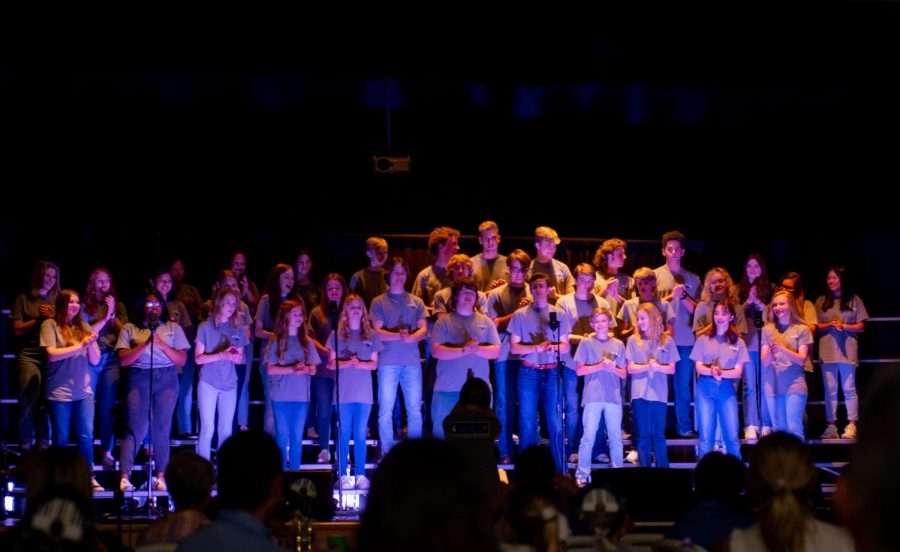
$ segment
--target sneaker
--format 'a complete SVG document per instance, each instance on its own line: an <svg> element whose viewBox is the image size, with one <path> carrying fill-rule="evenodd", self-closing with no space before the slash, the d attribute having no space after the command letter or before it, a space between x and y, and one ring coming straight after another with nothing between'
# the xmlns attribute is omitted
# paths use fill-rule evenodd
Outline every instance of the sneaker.
<svg viewBox="0 0 900 552"><path fill-rule="evenodd" d="M328 449L322 449L318 455L317 459L317 463L324 464L330 463L331 459L330 453Z"/></svg>
<svg viewBox="0 0 900 552"><path fill-rule="evenodd" d="M682 433L678 433L678 436L682 438L697 438L698 434L694 431L693 430L689 430L689 431Z"/></svg>
<svg viewBox="0 0 900 552"><path fill-rule="evenodd" d="M828 424L825 430L822 434L820 438L823 439L835 439L839 438L839 436L836 425L832 423L833 424Z"/></svg>
<svg viewBox="0 0 900 552"><path fill-rule="evenodd" d="M319 437L318 433L314 427L310 427L307 431L307 437L311 439L318 439Z"/></svg>
<svg viewBox="0 0 900 552"><path fill-rule="evenodd" d="M845 427L843 434L842 433L841 438L846 439L855 439L857 435L857 428L856 423L851 421Z"/></svg>
<svg viewBox="0 0 900 552"><path fill-rule="evenodd" d="M627 432L623 431L622 434L622 439L625 440L631 439L631 434Z"/></svg>
<svg viewBox="0 0 900 552"><path fill-rule="evenodd" d="M576 476L575 480L576 484L579 488L583 488L587 486L590 482L589 481L586 477L580 476Z"/></svg>
<svg viewBox="0 0 900 552"><path fill-rule="evenodd" d="M135 490L134 486L127 477L121 477L119 485L119 490L122 492L131 492Z"/></svg>
<svg viewBox="0 0 900 552"><path fill-rule="evenodd" d="M636 464L638 463L638 454L637 450L630 450L625 456L625 462Z"/></svg>
<svg viewBox="0 0 900 552"><path fill-rule="evenodd" d="M756 426L747 426L744 431L744 440L758 440L759 437Z"/></svg>
<svg viewBox="0 0 900 552"><path fill-rule="evenodd" d="M578 460L578 454L576 453L571 453L568 458L568 463L573 464L577 464Z"/></svg>
<svg viewBox="0 0 900 552"><path fill-rule="evenodd" d="M610 458L607 454L603 453L599 453L595 459L597 463L609 463L611 462Z"/></svg>
<svg viewBox="0 0 900 552"><path fill-rule="evenodd" d="M167 491L167 487L166 482L164 477L157 477L154 482L153 489L155 491L163 491L163 492Z"/></svg>
<svg viewBox="0 0 900 552"><path fill-rule="evenodd" d="M340 477L340 488L343 490L351 490L355 488L355 483L353 477L348 475L345 475Z"/></svg>
<svg viewBox="0 0 900 552"><path fill-rule="evenodd" d="M91 478L92 491L97 492L101 492L105 491L104 487L101 485L99 483L93 475Z"/></svg>
<svg viewBox="0 0 900 552"><path fill-rule="evenodd" d="M356 477L356 489L361 490L369 490L370 486L370 483L366 476L361 475Z"/></svg>
<svg viewBox="0 0 900 552"><path fill-rule="evenodd" d="M518 444L519 440L519 439L518 435L514 434L513 434L511 438L514 443Z"/></svg>
<svg viewBox="0 0 900 552"><path fill-rule="evenodd" d="M768 426L762 426L761 431L761 437L764 437L772 433L773 431L772 427Z"/></svg>
<svg viewBox="0 0 900 552"><path fill-rule="evenodd" d="M116 467L116 462L113 456L108 452L103 455L102 461L102 465L104 470L114 470Z"/></svg>
<svg viewBox="0 0 900 552"><path fill-rule="evenodd" d="M499 458L499 464L508 465L512 464L512 460L510 456L506 455L508 456L503 456Z"/></svg>

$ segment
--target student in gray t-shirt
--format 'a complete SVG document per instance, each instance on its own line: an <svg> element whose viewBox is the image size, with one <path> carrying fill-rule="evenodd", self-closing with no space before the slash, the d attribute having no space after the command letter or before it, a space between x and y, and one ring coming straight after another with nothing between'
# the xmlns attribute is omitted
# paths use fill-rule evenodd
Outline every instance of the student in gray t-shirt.
<svg viewBox="0 0 900 552"><path fill-rule="evenodd" d="M364 301L360 296L351 294L346 297L337 329L337 350L334 349L335 339L333 335L328 339L329 358L328 369L338 370L335 396L340 418L340 446L337 456L337 468L341 475L339 483L342 489L355 489L366 490L370 487L366 474L366 430L373 401L372 377L371 372L377 368L379 353L383 348L380 340L372 328L368 318ZM351 435L354 442L354 464L355 482L349 475L347 460Z"/></svg>
<svg viewBox="0 0 900 552"><path fill-rule="evenodd" d="M243 348L249 341L248 332L239 319L240 290L232 288L222 288L214 300L209 319L200 324L195 344L195 360L200 369L200 377L198 385L198 406L200 421L200 433L197 453L209 460L213 432L218 430L218 443L223 443L231 434L237 398L237 377L235 365L243 361ZM215 420L218 415L218 422L214 428Z"/></svg>
<svg viewBox="0 0 900 552"><path fill-rule="evenodd" d="M482 247L482 252L472 257L473 275L478 283L480 291L487 293L509 281L509 275L507 257L498 253L498 247L501 239L497 223L491 220L480 223L479 228L479 235L478 240Z"/></svg>
<svg viewBox="0 0 900 552"><path fill-rule="evenodd" d="M475 304L478 293L477 284L473 278L463 278L453 283L451 305L453 312L437 321L432 332L432 354L437 360L437 377L434 389L434 399L432 408L433 436L443 439L443 421L458 401L460 389L469 375L489 381L489 360L497 358L500 351L500 340L495 326L491 319L475 310Z"/></svg>
<svg viewBox="0 0 900 552"><path fill-rule="evenodd" d="M288 299L279 306L272 337L264 350L270 393L275 421L276 441L282 453L282 457L290 470L300 470L303 434L310 401L310 376L316 372L316 366L320 361L313 340L307 335L305 321L305 308L301 300Z"/></svg>

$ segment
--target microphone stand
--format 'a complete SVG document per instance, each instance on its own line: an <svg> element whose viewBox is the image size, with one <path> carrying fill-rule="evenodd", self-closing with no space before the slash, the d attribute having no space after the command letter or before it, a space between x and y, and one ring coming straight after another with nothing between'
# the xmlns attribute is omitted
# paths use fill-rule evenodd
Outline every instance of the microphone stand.
<svg viewBox="0 0 900 552"><path fill-rule="evenodd" d="M761 368L762 368L761 351L762 341L763 315L764 311L756 307L756 315L753 320L757 331L757 344L758 348L756 372L756 393L757 413L759 417L760 427L758 438L762 438L762 428L763 424L762 411L762 393L763 395Z"/></svg>
<svg viewBox="0 0 900 552"><path fill-rule="evenodd" d="M560 424L560 449L561 461L560 465L564 467L564 474L568 471L567 457L565 448L566 442L567 421L566 418L566 393L564 377L565 364L561 361L560 340L560 323L555 312L550 311L549 327L555 331L555 357L558 381L557 398L557 418Z"/></svg>
<svg viewBox="0 0 900 552"><path fill-rule="evenodd" d="M335 366L335 412L336 416L335 427L336 428L335 443L336 469L339 469L342 451L341 442L341 426L340 399L340 381L338 323L339 319L337 305L335 302L329 302L328 309L329 319L332 325L334 336ZM337 473L338 493L338 509L343 511L344 507L342 482L341 480L342 474Z"/></svg>
<svg viewBox="0 0 900 552"><path fill-rule="evenodd" d="M156 330L159 326L158 316L151 316L148 321L148 325L150 329L150 357L148 407L148 430L150 434L150 447L147 460L147 469L148 473L147 478L148 492L146 505L148 518L152 512L157 518L162 518L162 514L155 504L155 498L153 495L153 471L155 467L155 452L153 444L153 403L155 334Z"/></svg>

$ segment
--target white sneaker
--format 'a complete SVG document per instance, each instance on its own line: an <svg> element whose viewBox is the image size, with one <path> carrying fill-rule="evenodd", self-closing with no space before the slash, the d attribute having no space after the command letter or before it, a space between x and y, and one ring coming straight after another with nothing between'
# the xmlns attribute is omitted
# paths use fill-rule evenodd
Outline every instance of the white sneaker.
<svg viewBox="0 0 900 552"><path fill-rule="evenodd" d="M841 438L846 439L855 439L857 435L857 427L855 422L849 422L845 428Z"/></svg>
<svg viewBox="0 0 900 552"><path fill-rule="evenodd" d="M582 476L576 476L575 480L576 484L579 488L583 488L585 487L589 484L589 480L586 478Z"/></svg>
<svg viewBox="0 0 900 552"><path fill-rule="evenodd" d="M367 477L361 475L356 477L356 489L361 490L369 490L370 486L370 483Z"/></svg>
<svg viewBox="0 0 900 552"><path fill-rule="evenodd" d="M626 454L624 460L629 463L636 464L638 463L638 453L636 449L633 449Z"/></svg>
<svg viewBox="0 0 900 552"><path fill-rule="evenodd" d="M97 492L101 492L105 491L104 487L102 487L93 475L91 478L92 491Z"/></svg>
<svg viewBox="0 0 900 552"><path fill-rule="evenodd" d="M577 464L578 460L578 455L577 453L573 453L569 455L568 459L568 463L573 464Z"/></svg>
<svg viewBox="0 0 900 552"><path fill-rule="evenodd" d="M758 440L759 437L756 426L747 426L744 431L744 440Z"/></svg>
<svg viewBox="0 0 900 552"><path fill-rule="evenodd" d="M134 486L127 477L121 477L119 485L119 490L122 492L131 492L135 490Z"/></svg>
<svg viewBox="0 0 900 552"><path fill-rule="evenodd" d="M322 449L318 455L317 459L317 463L324 464L330 463L331 459L330 451L327 449Z"/></svg>
<svg viewBox="0 0 900 552"><path fill-rule="evenodd" d="M166 482L164 477L156 477L154 483L153 490L158 491L163 491L163 492L167 491L167 487Z"/></svg>
<svg viewBox="0 0 900 552"><path fill-rule="evenodd" d="M607 454L603 453L601 453L594 459L599 463L609 463L611 462L610 458Z"/></svg>
<svg viewBox="0 0 900 552"><path fill-rule="evenodd" d="M761 437L764 437L772 433L773 431L772 427L768 426L762 426L761 431Z"/></svg>
<svg viewBox="0 0 900 552"><path fill-rule="evenodd" d="M340 477L340 488L343 490L351 490L355 489L355 484L353 476L345 475Z"/></svg>

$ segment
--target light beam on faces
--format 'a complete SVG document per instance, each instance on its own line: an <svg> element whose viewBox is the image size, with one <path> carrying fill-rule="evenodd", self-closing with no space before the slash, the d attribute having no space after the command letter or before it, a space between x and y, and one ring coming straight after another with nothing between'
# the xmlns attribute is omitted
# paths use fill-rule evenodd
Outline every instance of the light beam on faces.
<svg viewBox="0 0 900 552"><path fill-rule="evenodd" d="M67 312L69 321L71 321L79 312L81 308L80 298L74 294L70 296L67 307L68 307Z"/></svg>
<svg viewBox="0 0 900 552"><path fill-rule="evenodd" d="M829 290L834 293L840 292L841 288L841 282L839 276L833 271L829 271L827 275L826 283Z"/></svg>
<svg viewBox="0 0 900 552"><path fill-rule="evenodd" d="M598 336L607 334L610 325L610 321L608 317L604 314L599 314L592 317L591 320L591 325L592 329L594 329Z"/></svg>
<svg viewBox="0 0 900 552"><path fill-rule="evenodd" d="M228 293L222 300L220 304L221 313L224 318L229 318L233 315L236 310L237 306L237 300L232 293Z"/></svg>

